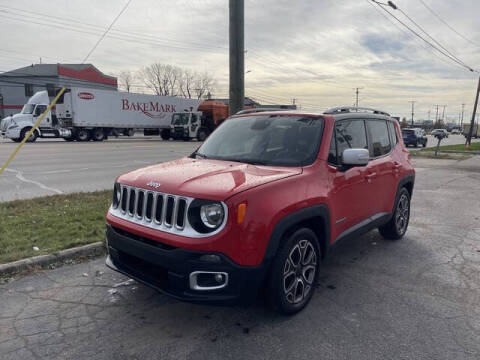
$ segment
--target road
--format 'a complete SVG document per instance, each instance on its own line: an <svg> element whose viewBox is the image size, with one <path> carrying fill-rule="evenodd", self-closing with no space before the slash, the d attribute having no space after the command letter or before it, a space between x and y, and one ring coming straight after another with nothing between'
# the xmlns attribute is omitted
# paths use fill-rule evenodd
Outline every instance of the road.
<svg viewBox="0 0 480 360"><path fill-rule="evenodd" d="M114 139L99 143L68 143L63 140L52 139L48 140L42 139L32 144L25 144L11 165L0 178L0 202L63 193L101 190L111 188L116 177L124 172L152 164L172 160L190 154L200 145L197 141L187 142L161 141L158 137L146 138L140 135L130 139L126 138ZM0 140L0 167L4 164L17 145L9 140ZM451 135L448 139L444 139L441 143L446 145L464 143L463 135ZM434 138L429 136L428 147L436 144ZM419 148L409 147L412 151Z"/></svg>
<svg viewBox="0 0 480 360"><path fill-rule="evenodd" d="M0 286L0 354L1 360L18 359L210 359L439 359L480 359L480 201L480 157L460 162L451 160L414 159L417 171L410 226L405 238L396 242L383 240L376 231L340 245L322 265L320 279L312 301L305 310L293 317L280 316L265 308L260 300L254 307L208 307L183 303L170 299L107 269L103 258L76 265L69 265L19 278Z"/></svg>
<svg viewBox="0 0 480 360"><path fill-rule="evenodd" d="M68 143L62 140L39 141L31 144L27 143L21 150L13 162L0 177L0 201L5 201L72 192L79 192L99 190L113 188L113 182L117 176L128 171L149 165L179 158L193 152L200 144L196 141L187 142L169 141L165 142L155 137L146 139L142 137L129 139L115 139L97 143L93 142L86 143L78 142ZM5 163L17 144L3 141L0 145L0 167Z"/></svg>
<svg viewBox="0 0 480 360"><path fill-rule="evenodd" d="M448 138L444 138L441 142L441 146L445 145L449 145L464 144L465 142L465 137L462 135L454 135L450 134ZM438 140L434 136L428 135L427 136L428 140L427 143L427 147L435 147L437 144ZM410 147L407 148L410 150L418 150L424 148L420 146L418 148ZM478 140L472 139L472 141L476 141Z"/></svg>

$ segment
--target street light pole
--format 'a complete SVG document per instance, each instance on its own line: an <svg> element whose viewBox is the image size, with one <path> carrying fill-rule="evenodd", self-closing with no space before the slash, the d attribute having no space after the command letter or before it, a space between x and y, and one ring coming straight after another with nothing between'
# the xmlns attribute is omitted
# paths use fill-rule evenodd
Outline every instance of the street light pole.
<svg viewBox="0 0 480 360"><path fill-rule="evenodd" d="M413 127L414 123L414 103L417 101L410 101L412 105L411 116L411 124Z"/></svg>
<svg viewBox="0 0 480 360"><path fill-rule="evenodd" d="M245 73L244 66L244 0L229 0L229 83L229 111L231 115L243 110L244 106L244 77Z"/></svg>

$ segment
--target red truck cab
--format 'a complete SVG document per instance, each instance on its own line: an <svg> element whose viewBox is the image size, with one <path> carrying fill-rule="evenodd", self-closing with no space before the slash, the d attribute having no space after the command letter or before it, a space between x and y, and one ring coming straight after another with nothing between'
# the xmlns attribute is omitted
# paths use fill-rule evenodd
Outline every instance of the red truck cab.
<svg viewBox="0 0 480 360"><path fill-rule="evenodd" d="M323 114L283 111L252 113L230 117L191 155L181 159L136 170L120 176L115 183L113 201L107 215L108 266L175 298L200 303L229 303L252 301L260 288L266 290L273 306L281 312L290 314L301 310L311 299L323 259L337 241L357 236L376 227L385 238L401 239L407 230L414 179L414 170L403 142L398 122L386 113L370 109L335 108Z"/></svg>

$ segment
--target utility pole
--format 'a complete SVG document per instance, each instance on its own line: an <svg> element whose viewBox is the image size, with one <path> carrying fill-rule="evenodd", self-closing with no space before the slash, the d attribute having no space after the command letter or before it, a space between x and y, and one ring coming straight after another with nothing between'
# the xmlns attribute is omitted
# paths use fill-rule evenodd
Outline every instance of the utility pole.
<svg viewBox="0 0 480 360"><path fill-rule="evenodd" d="M446 105L443 105L443 108L442 119L444 122L445 123L446 123L445 116L445 111Z"/></svg>
<svg viewBox="0 0 480 360"><path fill-rule="evenodd" d="M410 101L412 105L411 116L411 124L413 127L414 123L414 103L417 101Z"/></svg>
<svg viewBox="0 0 480 360"><path fill-rule="evenodd" d="M430 121L431 115L431 111L429 108L428 113L428 121Z"/></svg>
<svg viewBox="0 0 480 360"><path fill-rule="evenodd" d="M480 76L478 82L478 83L475 100L472 116L470 127L466 141L465 148L468 149L469 149L471 142L471 138L472 136L475 119L479 96L480 90Z"/></svg>
<svg viewBox="0 0 480 360"><path fill-rule="evenodd" d="M438 122L438 109L440 105L434 105L436 108L435 124L436 126Z"/></svg>
<svg viewBox="0 0 480 360"><path fill-rule="evenodd" d="M298 99L294 98L292 100L292 105L296 105L296 100Z"/></svg>
<svg viewBox="0 0 480 360"><path fill-rule="evenodd" d="M364 88L362 87L356 87L358 88L354 88L356 96L356 99L355 106L358 107L359 97L359 90Z"/></svg>
<svg viewBox="0 0 480 360"><path fill-rule="evenodd" d="M244 108L244 77L245 73L244 66L244 0L229 0L229 111L231 116Z"/></svg>
<svg viewBox="0 0 480 360"><path fill-rule="evenodd" d="M461 118L461 127L463 127L464 113L465 103L462 103L462 107Z"/></svg>

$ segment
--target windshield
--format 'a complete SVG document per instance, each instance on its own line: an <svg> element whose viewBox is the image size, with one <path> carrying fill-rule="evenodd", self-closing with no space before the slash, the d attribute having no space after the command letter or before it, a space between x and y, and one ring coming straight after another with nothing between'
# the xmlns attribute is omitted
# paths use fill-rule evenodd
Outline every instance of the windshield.
<svg viewBox="0 0 480 360"><path fill-rule="evenodd" d="M228 119L210 136L194 155L195 157L233 161L262 165L283 166L302 166L311 164L317 156L323 129L323 121L321 117L310 117L279 115L255 115Z"/></svg>
<svg viewBox="0 0 480 360"><path fill-rule="evenodd" d="M172 124L175 125L187 125L189 120L189 113L184 113L180 114L174 114L172 118Z"/></svg>
<svg viewBox="0 0 480 360"><path fill-rule="evenodd" d="M25 104L23 108L22 109L21 113L24 114L32 114L34 110L35 106L35 104Z"/></svg>
<svg viewBox="0 0 480 360"><path fill-rule="evenodd" d="M414 134L414 130L402 130L402 134L406 135L410 135Z"/></svg>

